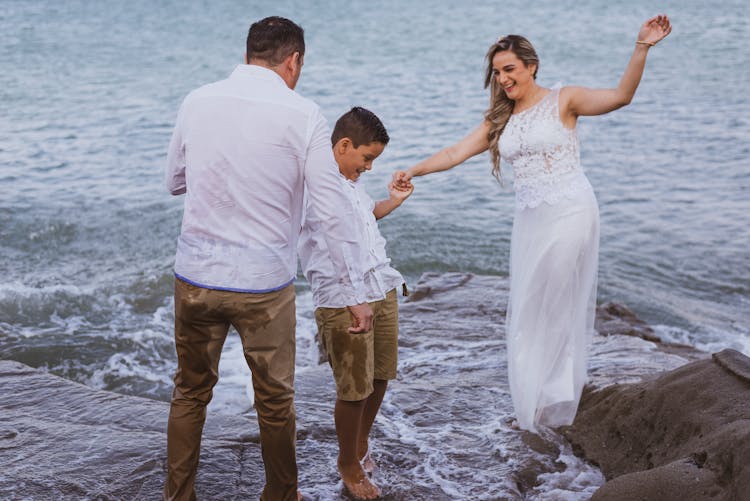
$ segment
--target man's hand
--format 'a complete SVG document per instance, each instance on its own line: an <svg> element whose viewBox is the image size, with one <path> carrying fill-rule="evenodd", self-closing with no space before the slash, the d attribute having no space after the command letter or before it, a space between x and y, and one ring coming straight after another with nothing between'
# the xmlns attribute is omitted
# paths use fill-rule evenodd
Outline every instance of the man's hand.
<svg viewBox="0 0 750 501"><path fill-rule="evenodd" d="M363 303L346 307L348 308L352 318L352 325L348 330L349 333L365 333L372 329L373 315L373 311L368 303Z"/></svg>

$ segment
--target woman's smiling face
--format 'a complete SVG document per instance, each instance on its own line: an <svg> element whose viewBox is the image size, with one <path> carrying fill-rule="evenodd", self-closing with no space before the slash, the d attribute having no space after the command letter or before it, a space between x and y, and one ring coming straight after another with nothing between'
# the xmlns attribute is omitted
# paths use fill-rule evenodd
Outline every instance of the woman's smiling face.
<svg viewBox="0 0 750 501"><path fill-rule="evenodd" d="M528 66L510 50L497 52L492 58L493 74L496 84L502 88L508 98L515 101L524 96L527 91L534 84L534 73L536 70L536 64L531 64Z"/></svg>

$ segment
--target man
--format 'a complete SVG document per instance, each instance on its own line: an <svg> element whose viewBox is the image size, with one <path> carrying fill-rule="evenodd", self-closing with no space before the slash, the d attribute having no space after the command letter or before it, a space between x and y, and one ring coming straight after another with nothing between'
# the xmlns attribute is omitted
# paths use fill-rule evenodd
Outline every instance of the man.
<svg viewBox="0 0 750 501"><path fill-rule="evenodd" d="M164 499L195 499L194 486L206 409L218 378L219 356L230 325L235 327L241 338L248 365L252 371L266 481L261 500L282 501L297 499L294 396L295 314L293 281L297 270L296 251L305 194L327 222L323 229L352 315L351 332L367 332L372 326L372 311L366 301L359 245L350 226L354 213L342 190L330 145L328 126L317 105L293 92L302 69L305 48L303 30L289 19L270 17L254 23L248 32L245 65L238 65L229 78L192 91L182 103L168 152L167 185L173 195L186 194L181 234L178 239L175 267L175 339L178 363L168 425L168 470Z"/></svg>

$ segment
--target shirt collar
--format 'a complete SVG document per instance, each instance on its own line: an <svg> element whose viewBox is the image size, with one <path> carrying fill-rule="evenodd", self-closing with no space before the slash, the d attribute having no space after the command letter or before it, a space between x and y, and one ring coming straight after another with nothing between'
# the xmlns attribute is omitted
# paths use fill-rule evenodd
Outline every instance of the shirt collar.
<svg viewBox="0 0 750 501"><path fill-rule="evenodd" d="M352 187L353 188L358 186L359 181L361 177L356 180L353 181L347 178L342 174L338 171L338 176L340 177L341 181L345 183L347 185Z"/></svg>
<svg viewBox="0 0 750 501"><path fill-rule="evenodd" d="M230 76L230 78L247 78L245 77L257 78L269 81L276 81L286 87L286 82L277 73L272 70L262 66L249 64L238 64Z"/></svg>

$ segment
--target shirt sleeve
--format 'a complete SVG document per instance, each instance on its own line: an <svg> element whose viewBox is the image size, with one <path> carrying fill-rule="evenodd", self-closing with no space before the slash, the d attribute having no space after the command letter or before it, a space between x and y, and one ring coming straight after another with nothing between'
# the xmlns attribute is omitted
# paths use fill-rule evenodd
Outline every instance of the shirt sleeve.
<svg viewBox="0 0 750 501"><path fill-rule="evenodd" d="M314 208L322 224L322 230L329 252L334 271L338 277L341 292L348 306L366 302L366 292L363 279L364 273L362 259L361 244L356 237L357 233L355 227L356 217L351 202L344 192L339 177L338 169L333 156L330 140L330 132L325 119L317 109L311 118L311 133L304 170L305 186L309 202Z"/></svg>
<svg viewBox="0 0 750 501"><path fill-rule="evenodd" d="M180 195L186 193L185 158L185 144L184 146L181 125L181 120L183 103L178 114L176 125L173 131L167 154L167 165L165 179L168 191L173 195Z"/></svg>

